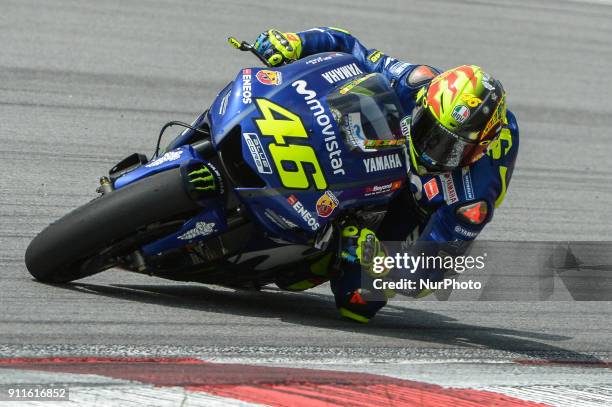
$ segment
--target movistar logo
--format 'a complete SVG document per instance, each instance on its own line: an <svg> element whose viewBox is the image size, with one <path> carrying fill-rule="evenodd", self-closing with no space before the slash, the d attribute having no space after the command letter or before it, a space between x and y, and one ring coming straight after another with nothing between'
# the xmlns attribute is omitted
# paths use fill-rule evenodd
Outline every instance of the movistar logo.
<svg viewBox="0 0 612 407"><path fill-rule="evenodd" d="M325 110L322 104L317 98L317 92L307 89L308 83L303 80L298 80L291 84L295 89L297 93L304 96L304 99L315 117L316 122L319 126L324 137L325 146L328 153L328 157L334 174L341 175L345 175L341 153L340 144L332 125L332 120Z"/></svg>

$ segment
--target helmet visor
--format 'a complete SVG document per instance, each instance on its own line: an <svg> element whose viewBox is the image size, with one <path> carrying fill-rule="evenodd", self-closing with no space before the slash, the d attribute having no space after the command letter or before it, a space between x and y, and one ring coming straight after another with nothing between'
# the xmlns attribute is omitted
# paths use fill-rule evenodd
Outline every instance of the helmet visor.
<svg viewBox="0 0 612 407"><path fill-rule="evenodd" d="M459 135L446 128L436 120L426 108L419 106L414 109L412 117L412 121L410 135L413 146L417 154L417 158L423 166L432 171L450 171L462 165L466 165L465 158L470 157L472 152L479 147L478 143L467 138Z"/></svg>

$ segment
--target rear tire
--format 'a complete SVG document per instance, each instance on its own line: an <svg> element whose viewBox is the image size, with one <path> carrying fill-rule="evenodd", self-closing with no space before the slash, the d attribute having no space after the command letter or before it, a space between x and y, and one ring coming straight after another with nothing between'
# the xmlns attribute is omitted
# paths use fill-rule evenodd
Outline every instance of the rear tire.
<svg viewBox="0 0 612 407"><path fill-rule="evenodd" d="M25 252L25 263L31 275L40 281L52 283L68 282L94 274L103 270L97 269L83 269L83 264L102 250L133 235L139 230L155 222L176 219L183 215L194 213L200 208L186 193L179 168L175 168L148 177L102 196L74 210L50 225L34 238Z"/></svg>

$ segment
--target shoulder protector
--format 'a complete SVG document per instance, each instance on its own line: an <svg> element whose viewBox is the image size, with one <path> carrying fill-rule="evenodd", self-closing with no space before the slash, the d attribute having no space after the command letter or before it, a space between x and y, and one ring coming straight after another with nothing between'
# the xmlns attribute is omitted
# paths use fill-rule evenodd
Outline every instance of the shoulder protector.
<svg viewBox="0 0 612 407"><path fill-rule="evenodd" d="M429 81L439 74L440 72L434 68L426 65L418 65L407 75L406 80L406 84L411 87L417 87Z"/></svg>

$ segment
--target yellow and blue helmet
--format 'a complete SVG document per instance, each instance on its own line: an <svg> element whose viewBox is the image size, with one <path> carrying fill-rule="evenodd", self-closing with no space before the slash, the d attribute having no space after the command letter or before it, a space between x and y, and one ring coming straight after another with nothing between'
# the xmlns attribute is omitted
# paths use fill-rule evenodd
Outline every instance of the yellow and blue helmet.
<svg viewBox="0 0 612 407"><path fill-rule="evenodd" d="M506 113L505 92L501 83L484 72L480 67L473 65L464 65L449 70L435 77L428 86L421 89L417 94L417 103L412 115L410 130L410 146L413 162L419 172L444 172L473 163L484 155L490 143L498 137L503 126L507 124Z"/></svg>

